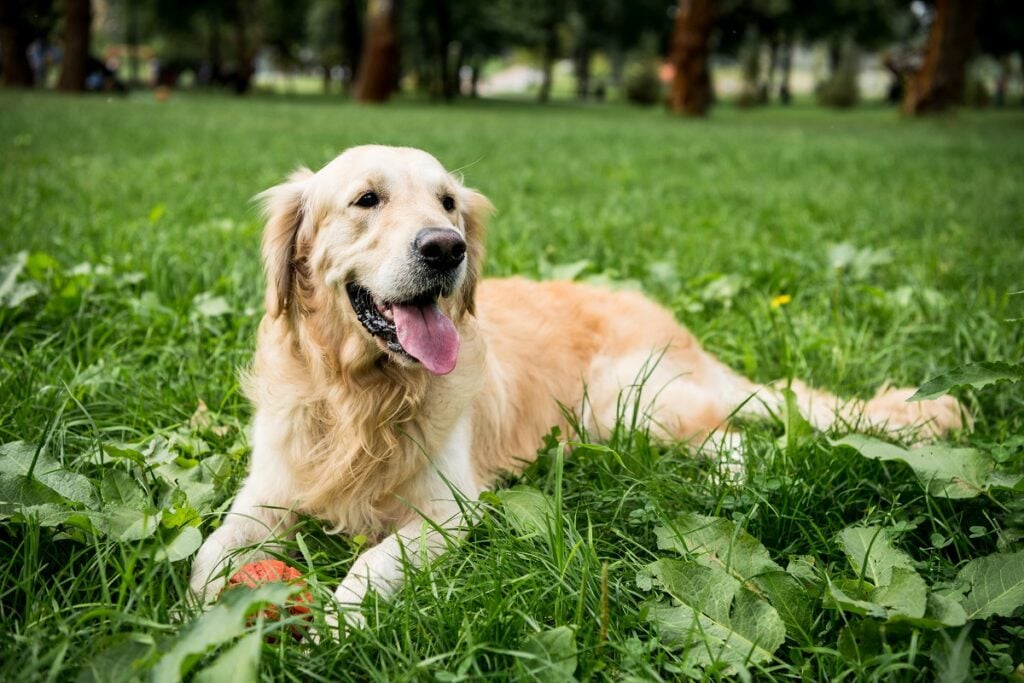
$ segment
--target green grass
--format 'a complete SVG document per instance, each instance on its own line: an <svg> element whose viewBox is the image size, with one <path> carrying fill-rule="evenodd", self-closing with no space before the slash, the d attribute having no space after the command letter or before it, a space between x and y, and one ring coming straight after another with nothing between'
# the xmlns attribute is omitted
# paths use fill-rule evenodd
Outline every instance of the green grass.
<svg viewBox="0 0 1024 683"><path fill-rule="evenodd" d="M81 474L48 488L0 463L0 498L40 504L30 510L0 501L0 680L142 677L194 617L183 601L189 562L153 557L176 537L185 547L193 524L207 534L244 473L248 411L236 378L251 354L261 301L260 224L248 200L301 164L317 168L347 146L370 142L422 146L489 196L500 210L490 230L487 274L549 276L578 261L579 277L636 283L669 308L727 363L761 381L795 376L846 395L870 395L885 379L912 386L964 362L1024 358L1024 297L1011 294L1024 288L1024 114L968 113L937 121L909 122L882 108L838 114L810 108L740 112L722 108L708 121L679 121L658 110L481 103L439 108L404 102L385 108L359 108L326 98L241 100L181 96L161 105L144 96L120 100L0 93L0 255L6 265L28 252L16 283L24 301L0 293L0 443L27 441L29 458ZM411 581L392 603L368 601L369 626L338 643L300 644L285 636L261 647L260 676L276 680L464 680L525 678L548 642L554 627L572 627L580 679L730 678L726 667L697 669L650 620L657 591L641 590L636 574L656 559L688 556L658 547L656 530L690 513L726 518L760 541L781 567L804 555L801 590L809 599L804 630L792 628L771 659L747 667L755 680L933 680L967 662L969 679L996 680L1024 661L1020 620L999 616L973 621L968 632L884 620L831 606L822 591L857 579L836 535L852 524L887 526L933 592L957 589L957 572L971 559L1019 550L1024 536L1024 494L999 488L961 501L929 494L902 463L872 461L827 440L769 423L747 425L747 482L736 486L680 446L651 444L642 430L618 432L609 449L579 448L562 464L552 442L537 445L543 456L520 480L556 501L555 523L530 535L506 497L486 497L484 515L465 541ZM975 432L960 439L1007 473L1024 470L1024 396L1019 384L958 391L977 419ZM306 519L293 548L321 606L359 548ZM97 509L162 510L160 527L132 531ZM223 648L194 663L193 672L212 663ZM783 293L793 301L773 310L769 301ZM834 268L845 250L854 262Z"/></svg>

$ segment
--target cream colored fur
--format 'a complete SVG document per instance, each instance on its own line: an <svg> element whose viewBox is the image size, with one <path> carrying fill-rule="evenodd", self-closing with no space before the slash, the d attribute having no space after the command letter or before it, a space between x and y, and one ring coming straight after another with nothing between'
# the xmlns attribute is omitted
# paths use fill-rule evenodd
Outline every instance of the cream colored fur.
<svg viewBox="0 0 1024 683"><path fill-rule="evenodd" d="M358 622L358 606L370 587L387 596L401 582L404 563L420 564L444 550L447 541L442 531L464 528L462 499L473 500L503 472L516 472L530 459L553 424L568 428L558 404L573 407L593 435L604 435L616 420L621 392L632 392L654 431L666 439L723 438L731 414L761 417L781 411L781 392L743 378L714 358L664 309L640 295L562 282L537 283L517 278L479 282L485 224L492 207L482 195L465 187L430 155L414 149L368 146L350 149L315 174L305 169L263 194L268 218L262 247L267 276L266 313L260 325L255 360L244 384L255 409L250 473L220 527L204 543L193 565L191 590L208 600L218 596L230 569L259 556L277 539L288 536L297 512L317 516L338 532L366 535L376 543L356 560L335 594L351 622ZM344 287L354 280L382 298L398 301L416 294L408 262L415 233L426 227L452 228L463 234L469 248L457 291L440 304L459 330L461 345L455 371L440 377L385 350L357 321ZM926 439L966 425L967 415L953 398L907 404L908 389L887 389L868 401L846 401L798 383L792 384L802 409L818 429L851 423L893 430L913 428ZM353 203L370 189L383 199L371 210ZM455 199L456 209L447 213L439 200L446 194Z"/></svg>

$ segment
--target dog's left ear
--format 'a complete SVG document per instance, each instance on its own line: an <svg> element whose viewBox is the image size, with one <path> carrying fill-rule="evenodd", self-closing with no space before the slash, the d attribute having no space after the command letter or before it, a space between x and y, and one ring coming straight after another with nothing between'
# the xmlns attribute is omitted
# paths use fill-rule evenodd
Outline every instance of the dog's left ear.
<svg viewBox="0 0 1024 683"><path fill-rule="evenodd" d="M275 319L286 310L293 293L294 261L299 230L305 217L304 205L305 181L314 174L308 168L301 168L291 174L286 182L262 192L255 199L260 202L267 220L263 235L262 248L266 278L265 306L268 314Z"/></svg>
<svg viewBox="0 0 1024 683"><path fill-rule="evenodd" d="M495 208L488 198L478 191L468 188L461 188L458 203L466 235L467 251L466 255L468 268L461 292L458 307L461 313L475 314L475 290L481 276L485 251L485 242L487 223Z"/></svg>

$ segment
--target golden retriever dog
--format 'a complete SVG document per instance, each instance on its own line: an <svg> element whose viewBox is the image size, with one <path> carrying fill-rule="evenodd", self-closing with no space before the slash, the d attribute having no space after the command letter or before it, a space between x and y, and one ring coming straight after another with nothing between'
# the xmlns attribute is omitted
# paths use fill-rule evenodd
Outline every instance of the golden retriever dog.
<svg viewBox="0 0 1024 683"><path fill-rule="evenodd" d="M260 325L255 359L244 385L254 407L251 469L222 524L206 539L194 563L190 587L199 598L216 599L231 571L289 533L299 513L323 519L333 531L365 535L375 543L358 557L335 594L347 620L359 624L359 605L370 588L387 597L401 582L405 563L421 563L445 549L447 532L465 527L460 501L474 500L503 473L515 472L528 463L551 426L568 427L559 404L571 407L591 435L606 435L618 416L620 393L633 390L652 430L667 440L703 439L726 435L731 415L765 417L778 412L784 400L780 390L745 379L714 358L668 311L637 293L612 291L566 282L534 282L523 279L481 280L486 222L493 207L481 193L465 187L432 156L416 149L366 146L349 149L316 173L304 169L262 195L268 217L262 247L266 275L265 314ZM867 401L845 401L797 382L790 385L807 417L818 430L855 422L890 431L912 427L928 438L965 425L966 416L954 398L908 403L909 389L888 389Z"/></svg>

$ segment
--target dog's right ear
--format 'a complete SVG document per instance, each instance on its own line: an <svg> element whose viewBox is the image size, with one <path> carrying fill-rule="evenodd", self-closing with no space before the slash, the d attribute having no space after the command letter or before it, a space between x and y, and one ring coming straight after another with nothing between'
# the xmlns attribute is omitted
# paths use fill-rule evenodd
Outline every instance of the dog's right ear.
<svg viewBox="0 0 1024 683"><path fill-rule="evenodd" d="M306 181L314 174L308 168L301 168L292 173L286 182L271 188L257 195L267 222L263 233L262 252L266 276L265 306L269 315L276 318L286 310L292 293L294 276L293 269L298 233L306 214L305 201Z"/></svg>

